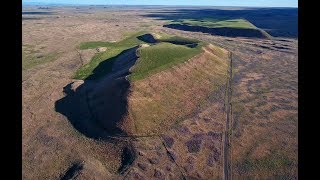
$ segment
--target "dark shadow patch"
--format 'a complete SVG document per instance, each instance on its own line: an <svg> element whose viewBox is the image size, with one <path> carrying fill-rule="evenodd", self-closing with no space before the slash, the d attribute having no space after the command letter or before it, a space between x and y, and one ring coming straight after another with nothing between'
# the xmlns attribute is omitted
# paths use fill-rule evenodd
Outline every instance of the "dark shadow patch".
<svg viewBox="0 0 320 180"><path fill-rule="evenodd" d="M195 48L199 45L196 43L192 44L186 44L187 47L191 48Z"/></svg>
<svg viewBox="0 0 320 180"><path fill-rule="evenodd" d="M223 19L238 19L242 18L247 20L259 28L263 29L272 36L277 37L283 37L298 38L298 8L247 8L237 9L209 8L202 9L198 8L187 8L185 9L181 9L162 11L155 11L148 14L141 16L155 18L161 20L173 20L178 22L183 19L189 19L202 20L206 18Z"/></svg>
<svg viewBox="0 0 320 180"><path fill-rule="evenodd" d="M167 153L168 156L172 162L175 162L177 159L177 155L172 151L168 150Z"/></svg>
<svg viewBox="0 0 320 180"><path fill-rule="evenodd" d="M197 47L199 42L198 40L183 38L176 36L174 36L168 39L161 40L161 42L165 42L177 45L183 45L188 47L193 48Z"/></svg>
<svg viewBox="0 0 320 180"><path fill-rule="evenodd" d="M122 174L127 171L127 169L131 166L134 161L136 157L136 153L134 149L135 148L133 148L129 146L127 148L126 146L123 150L121 158L121 165L118 170L118 173Z"/></svg>
<svg viewBox="0 0 320 180"><path fill-rule="evenodd" d="M289 51L292 50L291 48L279 46L270 46L260 45L256 45L257 47L265 49L270 50L276 51L289 53L293 51Z"/></svg>
<svg viewBox="0 0 320 180"><path fill-rule="evenodd" d="M126 115L128 106L127 98L130 87L130 82L124 77L129 74L129 70L135 63L137 59L136 51L139 47L137 46L120 53L122 54L113 59L111 65L108 59L100 63L94 71L93 75L88 77L79 87L74 88L74 83L71 83L64 87L63 92L67 95L55 103L55 110L67 117L71 124L81 133L90 138L114 141L113 136L124 136L128 135L118 126ZM102 76L104 73L105 77L95 80L89 80L94 78L92 77ZM105 68L112 68L107 71L106 72Z"/></svg>
<svg viewBox="0 0 320 180"><path fill-rule="evenodd" d="M291 50L291 48L285 47L284 48L284 44L283 46L273 46L274 48L282 50Z"/></svg>
<svg viewBox="0 0 320 180"><path fill-rule="evenodd" d="M130 51L132 51L132 48L123 51L119 54L116 56L105 60L99 63L99 65L93 70L91 75L86 78L86 80L95 80L100 78L106 75L111 72L115 61L120 58L126 55ZM132 58L137 58L136 55L133 55ZM124 76L127 75L126 73Z"/></svg>
<svg viewBox="0 0 320 180"><path fill-rule="evenodd" d="M158 42L154 37L152 34L146 34L139 36L136 38L144 42L149 43L157 43Z"/></svg>
<svg viewBox="0 0 320 180"><path fill-rule="evenodd" d="M271 47L263 45L256 45L259 47L265 49L273 50Z"/></svg>
<svg viewBox="0 0 320 180"><path fill-rule="evenodd" d="M27 20L41 20L43 18L33 17L22 17L22 21Z"/></svg>
<svg viewBox="0 0 320 180"><path fill-rule="evenodd" d="M70 168L69 166L69 168L65 173L60 179L61 180L65 180L76 179L76 178L79 174L83 168L83 164L79 162L74 163Z"/></svg>
<svg viewBox="0 0 320 180"><path fill-rule="evenodd" d="M267 37L262 31L258 29L254 29L226 28L211 28L200 26L193 26L182 24L166 24L168 25L164 25L164 27L181 30L186 31L197 32L208 33L212 35L224 36L229 37L246 37L263 38L267 38Z"/></svg>
<svg viewBox="0 0 320 180"><path fill-rule="evenodd" d="M181 41L167 40L162 42L165 42L177 45L183 45L190 48L194 48L198 46L198 43L192 43Z"/></svg>
<svg viewBox="0 0 320 180"><path fill-rule="evenodd" d="M151 34L144 34L136 38L146 43L154 44L158 43L163 42L169 43L177 45L182 45L186 46L190 48L194 48L198 46L198 44L200 41L192 39L184 38L176 36L174 36L168 39L160 39L160 40L153 38L155 37Z"/></svg>

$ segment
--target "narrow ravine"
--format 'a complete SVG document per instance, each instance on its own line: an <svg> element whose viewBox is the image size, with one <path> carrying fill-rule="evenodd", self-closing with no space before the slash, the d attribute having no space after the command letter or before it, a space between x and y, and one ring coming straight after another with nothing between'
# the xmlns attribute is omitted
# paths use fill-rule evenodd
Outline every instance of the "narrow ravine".
<svg viewBox="0 0 320 180"><path fill-rule="evenodd" d="M229 56L230 60L230 64L228 74L229 74L228 79L226 90L226 101L227 101L225 105L226 121L225 135L224 142L224 169L224 179L226 180L230 180L231 178L231 174L230 149L230 138L232 127L230 127L230 122L232 118L232 107L231 103L232 91L232 67L233 69L232 62L232 53L230 52Z"/></svg>
<svg viewBox="0 0 320 180"><path fill-rule="evenodd" d="M169 159L173 161L178 168L182 176L182 178L183 180L187 180L186 175L185 177L185 173L184 175L182 168L183 169L176 161L175 158L173 158L170 152L167 147L165 142L161 136L159 136L160 140L161 140L164 147L166 151L167 155L169 158Z"/></svg>

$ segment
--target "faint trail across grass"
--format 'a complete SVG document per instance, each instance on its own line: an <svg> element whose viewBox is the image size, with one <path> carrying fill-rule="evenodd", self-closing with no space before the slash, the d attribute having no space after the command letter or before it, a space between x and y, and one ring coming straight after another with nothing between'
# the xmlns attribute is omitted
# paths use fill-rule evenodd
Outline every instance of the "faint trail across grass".
<svg viewBox="0 0 320 180"><path fill-rule="evenodd" d="M231 164L230 159L231 161L230 154L230 136L232 133L232 127L230 127L230 122L232 118L232 103L231 105L232 89L232 54L231 51L229 57L230 61L229 72L228 70L229 75L226 92L226 96L227 100L225 107L226 115L226 126L225 130L224 147L224 179L226 180L230 180L231 178Z"/></svg>

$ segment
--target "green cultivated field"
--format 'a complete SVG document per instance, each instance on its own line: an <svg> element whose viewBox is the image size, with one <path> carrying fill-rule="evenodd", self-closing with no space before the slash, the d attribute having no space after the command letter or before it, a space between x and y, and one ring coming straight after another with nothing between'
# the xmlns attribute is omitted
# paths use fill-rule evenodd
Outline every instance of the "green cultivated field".
<svg viewBox="0 0 320 180"><path fill-rule="evenodd" d="M179 24L195 26L199 26L211 28L228 28L247 29L257 29L257 27L252 24L248 21L244 19L232 19L228 20L210 19L204 19L200 20L192 19L182 19L184 20L173 21L172 24Z"/></svg>

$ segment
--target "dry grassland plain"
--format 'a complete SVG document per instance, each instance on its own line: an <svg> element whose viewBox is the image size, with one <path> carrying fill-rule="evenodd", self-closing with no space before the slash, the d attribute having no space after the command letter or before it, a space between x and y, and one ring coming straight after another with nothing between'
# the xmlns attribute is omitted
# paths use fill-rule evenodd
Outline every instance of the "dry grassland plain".
<svg viewBox="0 0 320 180"><path fill-rule="evenodd" d="M22 179L218 179L293 179L297 179L298 151L298 57L296 31L287 28L295 26L295 12L291 9L248 10L239 8L232 11L225 9L166 7L151 7L70 6L66 7L52 6L44 9L37 6L24 6L22 15L22 95ZM139 47L141 54L134 58L135 49L124 52L125 62L115 61L114 71L104 78L91 80L76 73L96 55L111 50L106 45L120 41L134 33L142 31L153 33L155 37L168 35L195 39L206 43L196 55L180 63L170 65L146 75L139 76L138 57L153 52L153 48L160 45ZM164 25L178 18L185 19L207 18L202 16L216 16L227 11L231 19L239 19L240 15L257 27L270 34L274 38L230 37L164 27ZM81 48L81 44L87 42L105 42L99 46L108 48ZM102 122L110 116L112 120L117 117L111 127ZM272 17L266 17L264 13L274 14L279 23L271 22ZM132 79L122 78L132 72ZM112 116L105 113L116 109L122 112L113 111ZM115 131L114 135L106 132L105 129ZM169 45L181 48L182 45ZM240 13L249 14L247 18ZM97 116L93 122L92 114Z"/></svg>

